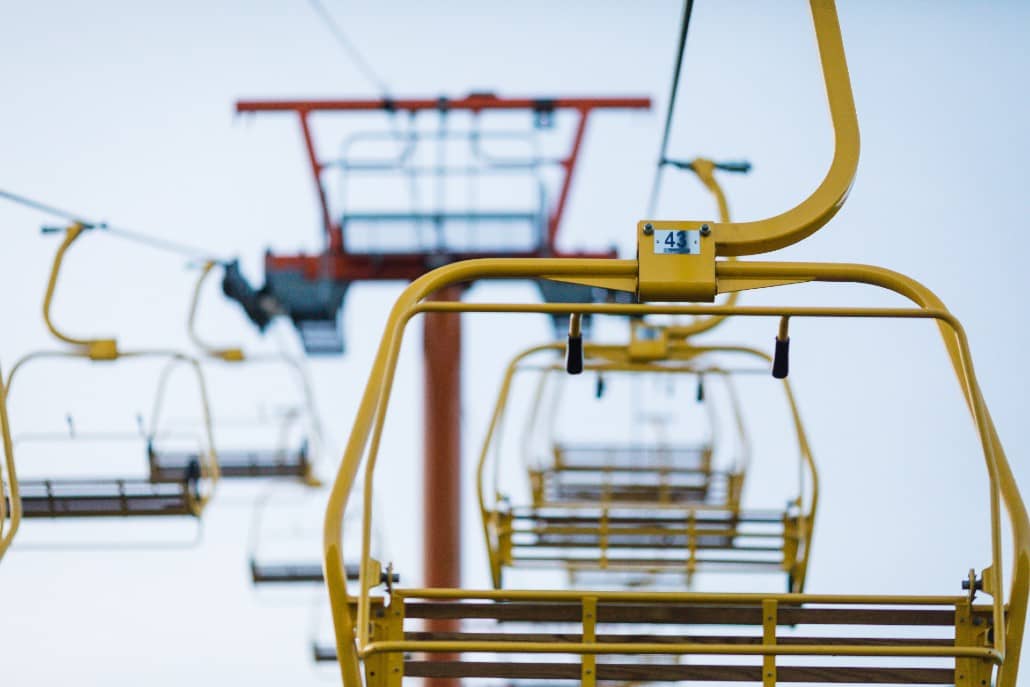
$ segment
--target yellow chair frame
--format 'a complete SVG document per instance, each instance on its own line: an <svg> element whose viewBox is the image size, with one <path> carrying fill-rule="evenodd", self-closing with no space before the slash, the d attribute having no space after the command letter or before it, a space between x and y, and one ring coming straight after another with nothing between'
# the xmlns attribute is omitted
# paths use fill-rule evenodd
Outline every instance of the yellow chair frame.
<svg viewBox="0 0 1030 687"><path fill-rule="evenodd" d="M835 136L835 156L826 177L810 197L791 210L769 219L746 223L640 222L637 260L535 259L470 260L441 267L412 282L399 297L390 313L327 506L324 530L324 570L331 601L339 662L345 687L362 686L361 661L375 684L400 685L405 652L570 654L581 656L581 684L595 686L597 654L642 654L762 656L762 684L775 685L777 656L930 657L956 659L958 684L988 684L996 666L995 685L1015 687L1030 589L1030 519L976 379L965 330L934 293L915 280L884 268L855 264L719 261L715 257L753 255L786 247L814 233L836 214L849 192L858 161L858 128L835 4L832 0L809 0ZM994 628L989 634L970 629L973 590L965 596L813 594L734 594L442 589L390 589L390 606L371 592L381 582L381 565L369 556L371 494L378 450L405 324L416 314L427 312L514 312L634 315L727 315L743 317L928 319L936 322L980 440L989 479L991 562L982 572L982 590L992 597L988 616ZM897 293L915 304L910 308L719 306L643 304L489 304L426 302L426 297L449 285L487 279L546 278L636 292L641 301L706 301L720 293L803 282L860 283ZM405 638L401 625L405 604L409 599L568 602L582 609L581 641L467 641ZM777 642L776 621L787 605L826 604L848 607L874 604L915 608L941 604L955 609L956 641L954 646L827 644L792 645ZM737 605L761 608L762 641L747 645L682 642L603 643L595 640L598 605L636 602ZM360 589L356 598L347 593L342 543L342 518L363 461L365 510ZM676 229L699 227L701 251L691 256L657 256L649 242L654 229ZM1013 575L1007 596L1003 584L1002 505L1012 533Z"/></svg>

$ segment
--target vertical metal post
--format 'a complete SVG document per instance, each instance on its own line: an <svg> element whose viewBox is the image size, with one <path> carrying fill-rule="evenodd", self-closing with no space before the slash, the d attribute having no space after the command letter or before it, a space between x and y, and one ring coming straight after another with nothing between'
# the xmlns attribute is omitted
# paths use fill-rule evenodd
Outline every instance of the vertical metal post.
<svg viewBox="0 0 1030 687"><path fill-rule="evenodd" d="M460 315L456 313L429 313L424 318L424 442L423 509L424 583L426 587L459 588L461 581L461 331ZM461 623L451 620L427 620L427 630L442 632L458 631ZM452 286L434 295L433 299L456 301L462 296L460 287ZM434 678L426 681L427 687L457 687L461 681L451 678ZM431 654L430 659L453 660L453 655Z"/></svg>

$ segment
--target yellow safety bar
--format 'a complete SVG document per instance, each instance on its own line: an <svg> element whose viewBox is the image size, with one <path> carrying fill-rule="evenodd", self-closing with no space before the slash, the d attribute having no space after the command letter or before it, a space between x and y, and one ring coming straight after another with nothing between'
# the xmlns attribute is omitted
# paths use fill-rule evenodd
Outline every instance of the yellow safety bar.
<svg viewBox="0 0 1030 687"><path fill-rule="evenodd" d="M74 338L64 333L52 322L51 309L61 268L68 250L87 228L76 222L66 228L64 237L54 257L47 284L43 305L43 317L48 329L58 340L71 345L71 350L61 351L35 351L24 356L16 362L9 372L4 387L5 395L9 400L13 383L18 371L31 362L46 359L83 358L94 361L114 361L123 359L162 358L177 363L185 363L194 371L199 393L206 447L200 466L201 476L209 481L209 490L194 501L193 510L198 516L212 496L220 474L205 379L198 360L193 357L174 350L162 349L131 351L120 351L114 338Z"/></svg>
<svg viewBox="0 0 1030 687"><path fill-rule="evenodd" d="M0 440L4 454L6 477L6 492L4 488L4 480L0 478L0 561L9 548L20 524L21 514L21 507L11 434L6 402L6 392L2 382L3 376L0 370ZM5 524L7 520L7 504L8 500L10 505L10 525L5 529Z"/></svg>
<svg viewBox="0 0 1030 687"><path fill-rule="evenodd" d="M835 153L829 172L814 193L795 208L770 219L745 223L641 222L638 226L638 260L542 259L496 259L463 261L438 268L411 283L400 295L390 313L327 505L324 530L324 563L336 634L338 659L346 687L361 686L360 662L363 658L403 652L557 652L588 656L603 653L643 653L761 655L770 660L782 655L884 656L889 655L928 656L986 659L997 665L997 687L1015 687L1030 589L1030 519L977 382L964 329L933 292L911 278L886 269L867 265L787 262L718 262L715 255L738 256L772 251L800 240L819 229L839 210L851 186L858 159L858 130L835 5L832 0L809 0L835 136ZM381 568L369 553L373 474L405 324L416 314L427 312L514 312L643 315L729 315L745 317L808 317L928 319L936 321L979 436L989 479L991 562L982 572L983 591L990 596L994 631L985 647L944 647L794 646L775 643L768 632L754 645L659 644L607 645L587 638L580 642L371 641L372 589L379 583ZM642 300L711 300L717 294L781 284L823 282L863 284L894 292L914 302L915 308L798 307L669 305L655 304L483 304L423 301L427 296L450 285L483 279L546 278L636 292ZM754 603L955 603L956 597L785 594L781 595L670 593L635 596L631 593L438 590L403 590L407 593L437 598L522 599L648 598L663 601ZM343 515L360 466L367 456L363 488L365 498L360 589L357 598L348 596L342 555ZM649 242L656 229L680 230L686 227L698 230L700 251L687 255L659 255ZM1012 579L1007 598L1003 587L1002 504L1006 509L1013 542Z"/></svg>

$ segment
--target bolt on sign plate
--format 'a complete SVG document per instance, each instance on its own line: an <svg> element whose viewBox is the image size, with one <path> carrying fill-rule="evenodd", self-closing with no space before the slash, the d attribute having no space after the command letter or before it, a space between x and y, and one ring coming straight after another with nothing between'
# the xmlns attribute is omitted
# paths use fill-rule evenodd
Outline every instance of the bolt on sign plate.
<svg viewBox="0 0 1030 687"><path fill-rule="evenodd" d="M700 230L662 230L654 230L654 251L656 255L670 255L699 254L701 250L700 245Z"/></svg>

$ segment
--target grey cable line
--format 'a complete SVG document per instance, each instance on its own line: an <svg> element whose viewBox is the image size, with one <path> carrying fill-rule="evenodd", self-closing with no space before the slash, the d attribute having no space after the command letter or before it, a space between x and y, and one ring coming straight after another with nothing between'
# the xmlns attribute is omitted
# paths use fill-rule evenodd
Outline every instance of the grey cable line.
<svg viewBox="0 0 1030 687"><path fill-rule="evenodd" d="M662 172L663 168L667 161L666 156L677 96L690 21L693 7L693 0L685 0L682 16L677 54L670 92L663 136L656 167L646 216L651 218L656 210Z"/></svg>
<svg viewBox="0 0 1030 687"><path fill-rule="evenodd" d="M0 197L12 202L38 211L47 214L81 224L86 227L98 226L96 223L92 223L70 212L14 193L6 190L0 189Z"/></svg>
<svg viewBox="0 0 1030 687"><path fill-rule="evenodd" d="M384 80L374 71L369 63L357 49L344 32L340 26L330 14L320 0L309 0L309 3L341 47L345 51L352 62L365 77L369 81L373 83L384 98L389 99L390 95L390 89Z"/></svg>
<svg viewBox="0 0 1030 687"><path fill-rule="evenodd" d="M88 220L77 214L0 188L0 198L7 200L52 216L61 218L81 225L87 229L99 230L117 237L146 245L155 249L178 254L194 260L212 260L223 264L226 260L213 258L211 252L186 244L173 241L136 231L112 226L107 223Z"/></svg>

